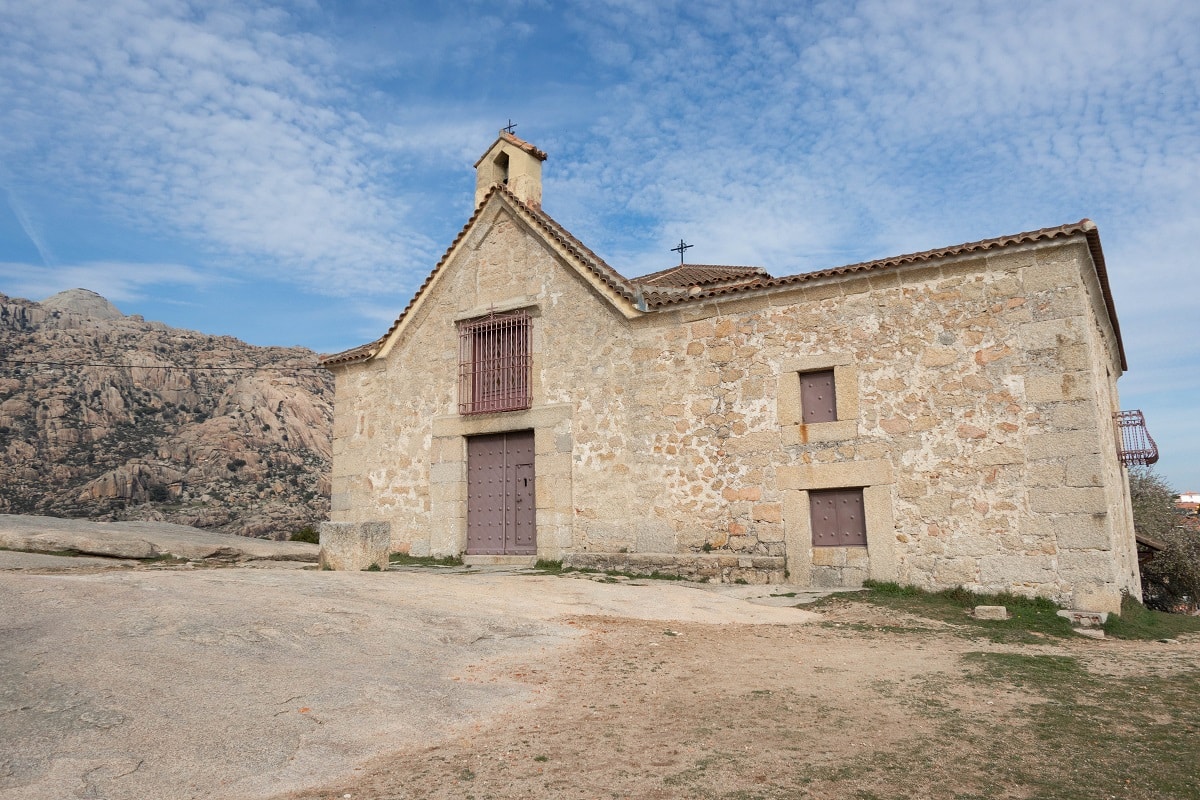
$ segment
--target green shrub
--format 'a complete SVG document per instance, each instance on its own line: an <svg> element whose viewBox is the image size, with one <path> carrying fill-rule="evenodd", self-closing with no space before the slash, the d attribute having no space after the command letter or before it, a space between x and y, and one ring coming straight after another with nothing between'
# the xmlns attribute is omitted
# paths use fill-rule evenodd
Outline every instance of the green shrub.
<svg viewBox="0 0 1200 800"><path fill-rule="evenodd" d="M303 542L315 544L319 544L319 532L311 524L298 531L292 533L290 537L291 541Z"/></svg>

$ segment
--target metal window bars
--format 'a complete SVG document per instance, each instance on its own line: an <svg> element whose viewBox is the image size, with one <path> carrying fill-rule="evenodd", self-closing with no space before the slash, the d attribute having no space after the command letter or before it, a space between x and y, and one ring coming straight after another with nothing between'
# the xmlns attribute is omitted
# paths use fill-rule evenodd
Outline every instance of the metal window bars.
<svg viewBox="0 0 1200 800"><path fill-rule="evenodd" d="M531 406L530 381L530 316L526 311L491 314L461 323L459 327L459 414L469 415L527 409Z"/></svg>
<svg viewBox="0 0 1200 800"><path fill-rule="evenodd" d="M1118 442L1118 455L1121 462L1126 467L1138 465L1152 465L1158 461L1159 455L1157 446L1147 430L1143 414L1140 410L1116 411L1113 416Z"/></svg>

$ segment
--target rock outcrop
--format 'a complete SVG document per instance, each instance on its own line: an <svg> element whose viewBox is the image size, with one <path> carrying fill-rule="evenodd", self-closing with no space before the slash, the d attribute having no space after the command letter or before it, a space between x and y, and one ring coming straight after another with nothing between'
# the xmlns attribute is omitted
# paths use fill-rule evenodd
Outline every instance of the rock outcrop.
<svg viewBox="0 0 1200 800"><path fill-rule="evenodd" d="M100 295L77 288L38 303L0 295L0 512L111 520L157 520L267 538L278 538L328 517L332 379L317 363L316 354L303 348L254 347L231 337L211 336L125 315Z"/></svg>

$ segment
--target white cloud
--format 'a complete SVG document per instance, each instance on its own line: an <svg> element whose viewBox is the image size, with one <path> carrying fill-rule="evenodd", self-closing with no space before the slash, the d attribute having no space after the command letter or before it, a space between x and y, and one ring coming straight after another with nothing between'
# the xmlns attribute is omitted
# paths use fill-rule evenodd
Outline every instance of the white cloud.
<svg viewBox="0 0 1200 800"><path fill-rule="evenodd" d="M200 272L186 265L112 262L93 262L76 264L56 265L52 267L20 263L0 262L0 290L9 295L39 301L59 292L75 288L84 288L94 291L115 303L141 300L147 296L146 289L153 287L205 287L221 283L221 279Z"/></svg>
<svg viewBox="0 0 1200 800"><path fill-rule="evenodd" d="M371 145L372 131L345 103L345 90L328 66L336 59L325 41L289 28L289 17L281 11L233 4L202 11L181 3L126 0L108 3L101 15L89 3L51 0L34 4L0 7L0 34L8 44L0 53L0 70L12 78L0 85L0 105L14 135L0 145L5 161L27 179L55 184L68 193L96 198L115 217L148 231L186 234L215 252L250 257L264 274L291 273L298 282L337 294L350 285L381 286L386 275L425 263L435 248L425 236L404 226L405 202L374 176L388 168Z"/></svg>

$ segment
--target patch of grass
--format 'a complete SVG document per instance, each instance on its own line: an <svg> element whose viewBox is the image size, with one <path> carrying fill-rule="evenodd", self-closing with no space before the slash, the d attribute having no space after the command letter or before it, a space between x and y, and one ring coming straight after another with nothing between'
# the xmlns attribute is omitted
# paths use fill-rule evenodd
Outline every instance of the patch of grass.
<svg viewBox="0 0 1200 800"><path fill-rule="evenodd" d="M389 563L402 566L450 567L463 566L463 560L461 556L436 557L432 556L413 556L406 553L391 553L389 557Z"/></svg>
<svg viewBox="0 0 1200 800"><path fill-rule="evenodd" d="M1176 637L1182 634L1200 633L1200 617L1166 613L1149 609L1128 595L1122 602L1122 612L1120 616L1110 615L1104 627L1107 636L1123 639L1153 640Z"/></svg>
<svg viewBox="0 0 1200 800"><path fill-rule="evenodd" d="M982 634L996 641L1031 642L1042 636L1068 637L1073 635L1070 624L1066 619L1057 616L1058 606L1045 598L1030 598L1009 593L979 594L960 588L931 592L914 587L887 582L866 581L862 592L833 595L815 602L810 608L835 602L864 602L962 626L962 630L974 634ZM978 620L969 614L976 605L1003 605L1010 615L1007 620Z"/></svg>
<svg viewBox="0 0 1200 800"><path fill-rule="evenodd" d="M1018 687L1035 687L1042 690L1061 688L1064 683L1091 682L1085 670L1076 658L1067 656L998 652L976 652L964 653L963 658L964 662L974 667L973 677L981 678L991 681L1002 680Z"/></svg>
<svg viewBox="0 0 1200 800"><path fill-rule="evenodd" d="M685 581L689 579L681 576L654 571L648 574L617 570L601 570L590 568L564 566L562 562L538 559L533 568L546 574L559 575L573 573L591 575L603 575L612 580L604 582L616 582L616 578L662 580L667 581Z"/></svg>

